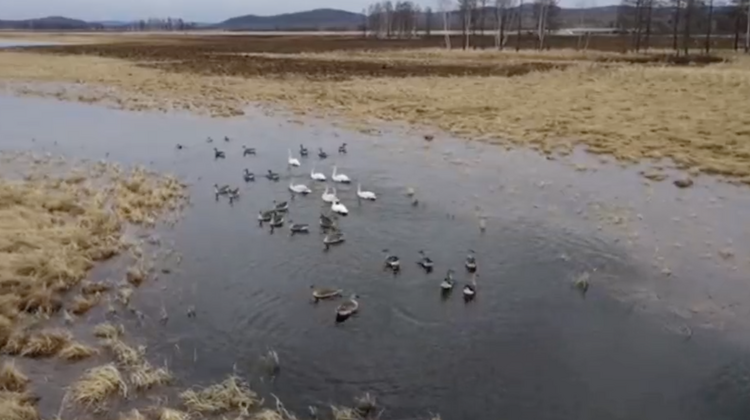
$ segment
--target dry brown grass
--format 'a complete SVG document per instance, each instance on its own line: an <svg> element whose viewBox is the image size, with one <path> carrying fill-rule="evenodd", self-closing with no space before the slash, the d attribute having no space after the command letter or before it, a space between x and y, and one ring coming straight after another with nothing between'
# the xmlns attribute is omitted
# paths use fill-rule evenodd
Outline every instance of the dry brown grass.
<svg viewBox="0 0 750 420"><path fill-rule="evenodd" d="M126 413L121 413L119 416L119 420L146 420L146 417L141 414L139 410L135 409L132 410Z"/></svg>
<svg viewBox="0 0 750 420"><path fill-rule="evenodd" d="M109 350L118 364L128 367L138 366L143 363L143 360L145 352L145 348L141 346L137 348L134 348L117 338L112 338L103 341L103 346Z"/></svg>
<svg viewBox="0 0 750 420"><path fill-rule="evenodd" d="M111 290L111 286L105 283L91 282L86 281L82 283L81 289L81 293L85 296L100 294Z"/></svg>
<svg viewBox="0 0 750 420"><path fill-rule="evenodd" d="M162 408L157 411L157 420L187 420L191 417L187 413L177 410L169 408Z"/></svg>
<svg viewBox="0 0 750 420"><path fill-rule="evenodd" d="M114 364L107 364L107 365L96 367L86 371L82 377L70 387L69 392L73 402L89 408L100 405L105 402L106 399L115 395L127 396L128 389L126 384L122 377L120 372Z"/></svg>
<svg viewBox="0 0 750 420"><path fill-rule="evenodd" d="M242 413L246 414L250 408L254 407L260 402L256 393L251 390L241 379L236 376L230 376L224 381L202 389L188 390L180 394L180 398L190 413L215 414L238 410Z"/></svg>
<svg viewBox="0 0 750 420"><path fill-rule="evenodd" d="M8 392L2 392L0 395L0 417L4 420L39 420L40 418L38 411L32 404L29 397L25 394Z"/></svg>
<svg viewBox="0 0 750 420"><path fill-rule="evenodd" d="M245 78L177 74L141 67L122 60L83 56L69 57L37 56L33 54L5 53L0 65L0 79L46 81L85 81L95 87L114 86L118 92L89 90L86 98L109 101L128 109L144 108L206 110L215 115L230 115L250 101L278 104L301 114L333 114L361 125L385 120L437 127L458 136L530 146L549 152L556 150L567 151L579 143L595 153L611 154L625 161L670 158L683 168L726 176L750 184L750 143L746 142L750 115L744 111L746 98L750 96L750 65L744 60L704 67L665 67L622 64L601 64L585 61L598 57L601 53L530 53L444 52L435 50L418 52L345 53L359 60L485 61L568 60L573 64L566 69L532 73L515 77L416 77L385 80L378 78L359 78L343 81L326 80ZM77 91L57 90L56 95L76 100L82 94ZM149 222L148 212L133 212L134 219ZM341 59L342 54L326 53L320 59Z"/></svg>
<svg viewBox="0 0 750 420"><path fill-rule="evenodd" d="M72 336L70 332L63 330L54 329L50 330L45 330L29 335L19 355L26 357L38 358L43 357L50 357L57 354L72 341Z"/></svg>
<svg viewBox="0 0 750 420"><path fill-rule="evenodd" d="M78 361L83 360L98 354L99 352L98 350L92 347L76 342L72 342L67 345L60 351L59 356L64 359L70 361Z"/></svg>
<svg viewBox="0 0 750 420"><path fill-rule="evenodd" d="M0 390L5 391L19 393L25 391L30 379L19 370L13 362L4 362L0 368Z"/></svg>
<svg viewBox="0 0 750 420"><path fill-rule="evenodd" d="M71 303L70 308L70 312L78 316L82 315L86 313L99 303L101 299L99 294L95 294L91 295L80 295L75 297Z"/></svg>
<svg viewBox="0 0 750 420"><path fill-rule="evenodd" d="M124 328L122 325L116 326L110 323L103 323L96 325L93 332L95 337L106 339L115 339L120 337L124 335Z"/></svg>
<svg viewBox="0 0 750 420"><path fill-rule="evenodd" d="M129 379L130 377L130 382L137 390L146 390L156 386L169 384L172 380L172 375L166 367L162 368L155 368L145 361L131 368Z"/></svg>

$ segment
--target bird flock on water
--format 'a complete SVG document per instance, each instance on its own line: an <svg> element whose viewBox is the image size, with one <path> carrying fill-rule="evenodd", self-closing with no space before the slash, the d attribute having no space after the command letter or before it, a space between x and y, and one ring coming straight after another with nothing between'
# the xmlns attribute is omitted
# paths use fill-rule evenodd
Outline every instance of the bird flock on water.
<svg viewBox="0 0 750 420"><path fill-rule="evenodd" d="M338 217L348 215L349 211L339 198L337 189L328 185L328 178L325 173L318 171L314 162L309 173L311 181L318 183L326 183L321 199L326 205L330 205L330 213L321 213L319 219L320 228L325 235L323 239L324 250L329 250L331 246L344 243L346 238L338 224ZM287 224L289 228L290 235L310 233L309 224L285 220L289 210L289 201L278 202L274 200L272 206L268 209L259 211L257 218L259 226L267 225L271 233ZM471 301L476 297L477 262L474 250L470 250L464 261L465 270L471 274L471 280L462 287L462 294L465 301ZM360 307L357 294L353 294L336 307L336 320L340 322L357 313ZM339 289L313 286L311 288L314 302L342 297L343 291ZM232 205L240 196L240 188L214 184L214 194L217 201L222 197L226 197ZM387 249L383 249L383 268L397 275L401 270L401 258ZM446 298L450 296L457 282L454 277L455 271L449 268L439 285L442 296ZM295 183L290 180L288 188L292 199L297 195L306 196L314 191L304 183ZM436 263L421 249L417 263L426 273L432 272ZM338 171L338 167L334 164L330 179L335 184L351 184L351 178L345 174ZM377 201L377 195L371 191L363 190L358 182L356 194L359 201ZM287 167L291 170L302 166L301 161L288 148L287 153ZM246 167L241 175L245 183L256 181L256 175ZM264 175L269 181L276 182L280 181L282 175L269 169ZM257 156L257 149L242 145L242 157ZM300 143L299 150L299 158L307 158L310 154L309 149ZM226 153L215 146L213 150L215 160L226 158ZM419 206L419 201L414 197L415 191L410 187L407 191L407 196L412 197L412 206ZM338 154L343 155L348 153L346 142L338 146ZM329 155L319 147L317 155L320 160L327 159ZM178 144L176 149L183 150L185 146ZM232 140L225 136L224 141L228 143ZM213 139L209 137L206 142L213 143Z"/></svg>

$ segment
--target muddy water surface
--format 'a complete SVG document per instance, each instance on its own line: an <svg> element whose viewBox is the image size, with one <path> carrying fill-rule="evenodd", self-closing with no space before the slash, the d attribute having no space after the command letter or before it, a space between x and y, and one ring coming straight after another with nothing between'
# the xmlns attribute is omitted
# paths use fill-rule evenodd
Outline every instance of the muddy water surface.
<svg viewBox="0 0 750 420"><path fill-rule="evenodd" d="M444 418L625 419L734 419L750 415L745 314L748 310L747 259L750 249L746 233L750 193L700 177L693 189L678 190L667 182L647 186L637 172L581 155L549 161L533 153L438 137L432 144L395 128L380 136L370 136L313 121L303 125L250 110L248 117L216 121L192 116L126 112L47 100L0 97L0 137L3 150L23 150L142 165L178 174L191 184L192 204L177 227L159 232L162 241L181 253L183 262L136 292L133 302L147 316L140 324L121 314L138 342L148 345L153 360L166 360L183 387L217 381L234 369L265 394L275 393L292 409L350 402L354 396L371 391L387 409L383 418L411 418L438 411ZM356 185L339 188L339 195L351 214L339 222L348 242L324 253L319 232L290 237L286 228L272 234L255 223L255 215L276 200L289 200L289 180L310 184L315 193L291 201L290 219L316 226L323 184L313 185L308 175L313 163L329 176L333 165L380 196L376 203L357 203ZM458 294L441 300L438 285L446 269L455 268L462 283L468 279L461 264L468 249L475 249L480 267L478 299L466 305ZM310 284L339 287L360 296L361 314L342 324L334 324L334 303L309 303ZM55 414L68 366L41 386L43 411ZM302 158L302 168L287 170L287 150L300 144L329 151L329 159ZM272 381L261 368L258 357L271 347L281 358L281 373ZM241 186L241 200L232 206L212 195L213 183ZM396 277L381 270L383 247L401 256L405 269ZM436 261L436 270L428 276L414 264L422 248ZM587 272L592 285L585 299L571 287L572 280ZM278 184L259 177L268 168L283 174ZM254 183L243 183L241 170L247 167L259 176ZM241 144L258 148L257 157L242 158ZM403 192L413 186L420 202L415 208ZM227 153L226 160L213 160L214 145ZM350 144L347 156L335 153L341 142ZM479 231L478 215L487 217L487 232ZM165 326L158 321L163 307L171 316ZM194 304L198 317L189 320L184 311ZM93 311L87 320L99 323L105 316Z"/></svg>

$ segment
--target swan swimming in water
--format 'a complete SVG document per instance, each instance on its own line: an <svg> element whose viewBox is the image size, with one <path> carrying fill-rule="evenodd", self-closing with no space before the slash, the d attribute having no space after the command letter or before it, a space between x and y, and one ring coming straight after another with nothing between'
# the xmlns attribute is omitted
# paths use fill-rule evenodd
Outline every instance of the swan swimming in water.
<svg viewBox="0 0 750 420"><path fill-rule="evenodd" d="M337 168L335 165L333 168L332 179L334 182L343 183L349 183L351 182L350 178L346 175L342 173L337 173Z"/></svg>
<svg viewBox="0 0 750 420"><path fill-rule="evenodd" d="M312 192L306 185L302 184L294 184L290 181L289 187L290 191L294 192L294 193L306 195Z"/></svg>
<svg viewBox="0 0 750 420"><path fill-rule="evenodd" d="M296 167L298 167L301 165L300 164L299 160L293 157L292 154L291 149L288 149L288 165Z"/></svg>
<svg viewBox="0 0 750 420"><path fill-rule="evenodd" d="M372 201L376 200L376 195L374 192L368 191L362 191L361 188L361 184L357 184L357 196L361 199L369 200Z"/></svg>
<svg viewBox="0 0 750 420"><path fill-rule="evenodd" d="M320 172L315 172L315 165L313 165L313 166L310 173L311 180L312 179L316 181L326 181L326 177L324 173Z"/></svg>
<svg viewBox="0 0 750 420"><path fill-rule="evenodd" d="M334 188L333 192L329 192L329 188L326 184L326 187L321 197L324 202L328 203L332 203L336 201L337 200L335 188Z"/></svg>
<svg viewBox="0 0 750 420"><path fill-rule="evenodd" d="M344 215L348 215L348 209L337 199L332 203L331 208L331 210L336 213Z"/></svg>

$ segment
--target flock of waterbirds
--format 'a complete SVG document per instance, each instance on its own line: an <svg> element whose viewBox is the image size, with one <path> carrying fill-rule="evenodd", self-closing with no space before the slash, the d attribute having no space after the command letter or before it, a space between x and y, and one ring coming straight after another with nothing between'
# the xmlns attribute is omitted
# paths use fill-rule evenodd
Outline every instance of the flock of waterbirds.
<svg viewBox="0 0 750 420"><path fill-rule="evenodd" d="M321 213L319 219L320 230L325 234L323 241L326 252L333 245L342 244L346 239L337 222L339 215L346 216L350 212L337 196L337 188L326 185L321 197L325 204L330 204L330 214ZM259 211L257 218L259 226L268 225L271 233L288 223L290 235L310 232L310 225L285 220L289 207L289 201L279 202L274 200L271 208ZM464 264L467 272L471 274L471 281L464 285L462 292L465 301L472 301L476 295L477 262L474 251L470 249ZM359 311L358 295L353 294L336 308L336 320L341 322ZM217 201L223 196L228 198L230 205L240 198L240 188L214 184L214 194ZM343 290L331 288L320 288L313 285L311 289L314 302L342 297ZM401 258L384 248L384 269L396 274L401 271ZM454 277L455 271L449 268L440 284L441 295L446 298L450 295L456 284ZM290 181L289 188L292 202L297 194L305 196L313 192L306 184ZM420 258L416 263L427 273L431 273L436 263L423 251L419 251ZM337 184L351 184L351 179L346 175L339 172L335 164L330 179ZM357 200L374 201L378 198L374 192L362 190L359 183L357 189ZM327 182L328 178L324 173L317 171L314 163L310 172L310 179L315 182ZM302 166L300 160L294 156L289 148L288 152L287 167L290 169ZM280 174L269 169L264 175L269 181L278 182L281 178ZM255 174L245 167L242 177L245 182L255 182ZM242 156L257 156L256 149L242 145ZM214 160L226 158L226 152L214 147ZM301 144L299 148L299 156L305 158L309 156L309 149ZM414 190L410 187L406 194L412 198L412 205L416 206L420 203L414 197ZM338 154L347 154L347 143L342 143L338 149ZM329 155L320 147L317 154L319 159L326 159ZM226 144L232 140L228 137L223 137ZM178 143L177 149L181 150L186 147ZM210 137L206 141L213 144L214 139Z"/></svg>

